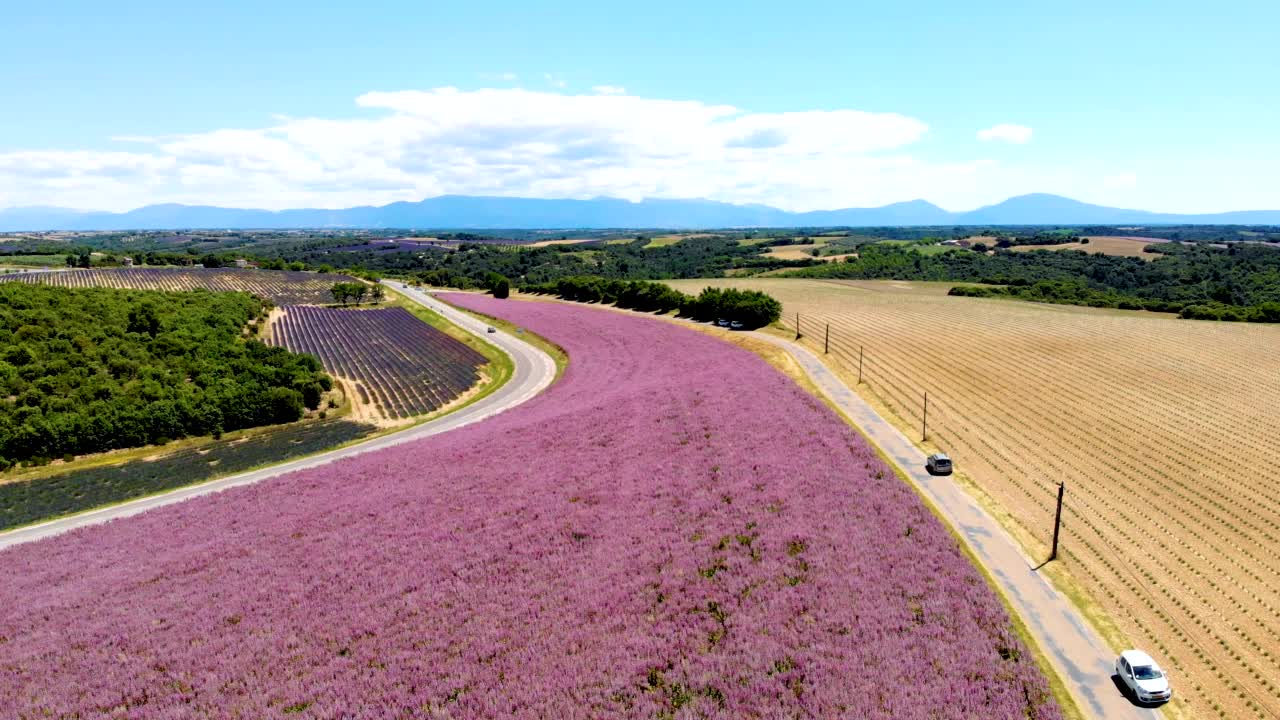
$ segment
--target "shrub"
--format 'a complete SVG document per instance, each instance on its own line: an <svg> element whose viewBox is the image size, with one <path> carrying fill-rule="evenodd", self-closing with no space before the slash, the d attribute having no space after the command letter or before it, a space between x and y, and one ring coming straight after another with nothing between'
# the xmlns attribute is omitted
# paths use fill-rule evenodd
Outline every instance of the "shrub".
<svg viewBox="0 0 1280 720"><path fill-rule="evenodd" d="M510 285L509 280L505 277L499 277L492 287L491 292L494 297L498 299L505 299L509 297L510 289Z"/></svg>

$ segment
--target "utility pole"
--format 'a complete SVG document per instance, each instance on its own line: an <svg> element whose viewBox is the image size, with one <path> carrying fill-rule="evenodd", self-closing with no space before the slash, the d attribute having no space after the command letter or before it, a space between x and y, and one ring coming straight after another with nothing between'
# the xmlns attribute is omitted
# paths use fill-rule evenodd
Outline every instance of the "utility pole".
<svg viewBox="0 0 1280 720"><path fill-rule="evenodd" d="M924 394L923 414L922 423L922 442L927 440L927 423L928 401L928 396L927 391Z"/></svg>
<svg viewBox="0 0 1280 720"><path fill-rule="evenodd" d="M829 351L829 336L830 326L828 322L825 327L824 344L824 354L827 354Z"/></svg>
<svg viewBox="0 0 1280 720"><path fill-rule="evenodd" d="M1051 554L1049 560L1056 560L1058 555L1059 535L1062 513L1063 500L1065 488L1065 483L1060 482L1058 488L1056 513Z"/></svg>
<svg viewBox="0 0 1280 720"><path fill-rule="evenodd" d="M859 351L858 376L858 385L861 385L863 381L862 379L863 367L863 346L860 344Z"/></svg>

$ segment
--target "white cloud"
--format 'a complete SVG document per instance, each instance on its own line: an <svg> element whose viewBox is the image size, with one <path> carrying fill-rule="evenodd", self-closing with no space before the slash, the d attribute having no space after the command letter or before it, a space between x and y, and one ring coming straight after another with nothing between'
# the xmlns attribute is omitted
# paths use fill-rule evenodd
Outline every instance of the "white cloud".
<svg viewBox="0 0 1280 720"><path fill-rule="evenodd" d="M563 89L567 87L567 82L562 77L548 73L543 73L544 80L550 85L558 89Z"/></svg>
<svg viewBox="0 0 1280 720"><path fill-rule="evenodd" d="M980 141L1001 141L1016 144L1025 144L1030 140L1033 133L1032 128L1015 124L1001 123L985 129L978 131L977 136Z"/></svg>
<svg viewBox="0 0 1280 720"><path fill-rule="evenodd" d="M159 137L120 137L135 147L129 152L0 152L0 206L45 204L118 210L161 201L262 208L335 207L418 199L443 193L568 197L704 197L733 202L764 202L794 209L877 204L916 196L976 170L974 165L932 166L903 154L928 131L924 121L897 114L844 110L755 113L724 105L613 94L578 95L513 88L466 91L446 87L427 91L369 92L355 102L373 116L344 119L275 117L271 126Z"/></svg>
<svg viewBox="0 0 1280 720"><path fill-rule="evenodd" d="M1137 174L1131 172L1123 172L1103 178L1103 186L1111 189L1132 188L1136 186L1138 182Z"/></svg>
<svg viewBox="0 0 1280 720"><path fill-rule="evenodd" d="M592 87L592 90L598 94L605 95L622 95L626 94L626 90L623 86L609 85L598 85Z"/></svg>

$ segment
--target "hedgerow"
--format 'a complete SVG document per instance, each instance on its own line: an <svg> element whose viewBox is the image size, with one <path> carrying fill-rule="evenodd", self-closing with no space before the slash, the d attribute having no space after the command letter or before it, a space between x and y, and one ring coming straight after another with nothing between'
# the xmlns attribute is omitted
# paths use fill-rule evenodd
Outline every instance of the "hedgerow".
<svg viewBox="0 0 1280 720"><path fill-rule="evenodd" d="M637 280L616 280L593 276L573 276L549 283L524 287L525 292L554 295L566 300L610 304L618 307L649 312L667 313L678 310L682 316L701 321L715 321L721 319L741 322L746 328L753 329L775 322L781 314L781 303L765 293L757 291L719 288L706 288L697 296L688 295L660 282Z"/></svg>

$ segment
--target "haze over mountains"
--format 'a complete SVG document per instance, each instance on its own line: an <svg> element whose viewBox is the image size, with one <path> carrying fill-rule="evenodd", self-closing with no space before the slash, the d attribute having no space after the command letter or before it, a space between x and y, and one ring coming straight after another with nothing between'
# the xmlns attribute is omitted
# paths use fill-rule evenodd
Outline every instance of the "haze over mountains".
<svg viewBox="0 0 1280 720"><path fill-rule="evenodd" d="M567 228L661 228L684 229L739 227L911 226L950 225L1213 224L1280 225L1280 210L1241 211L1209 214L1175 214L1106 207L1051 194L1027 194L970 211L952 213L921 199L871 208L852 208L794 213L763 205L740 205L704 200L647 199L636 203L611 197L582 200L444 195L419 201L338 209L298 209L275 211L167 204L147 206L122 213L88 212L48 207L0 209L0 231L211 229L355 228L514 229Z"/></svg>

